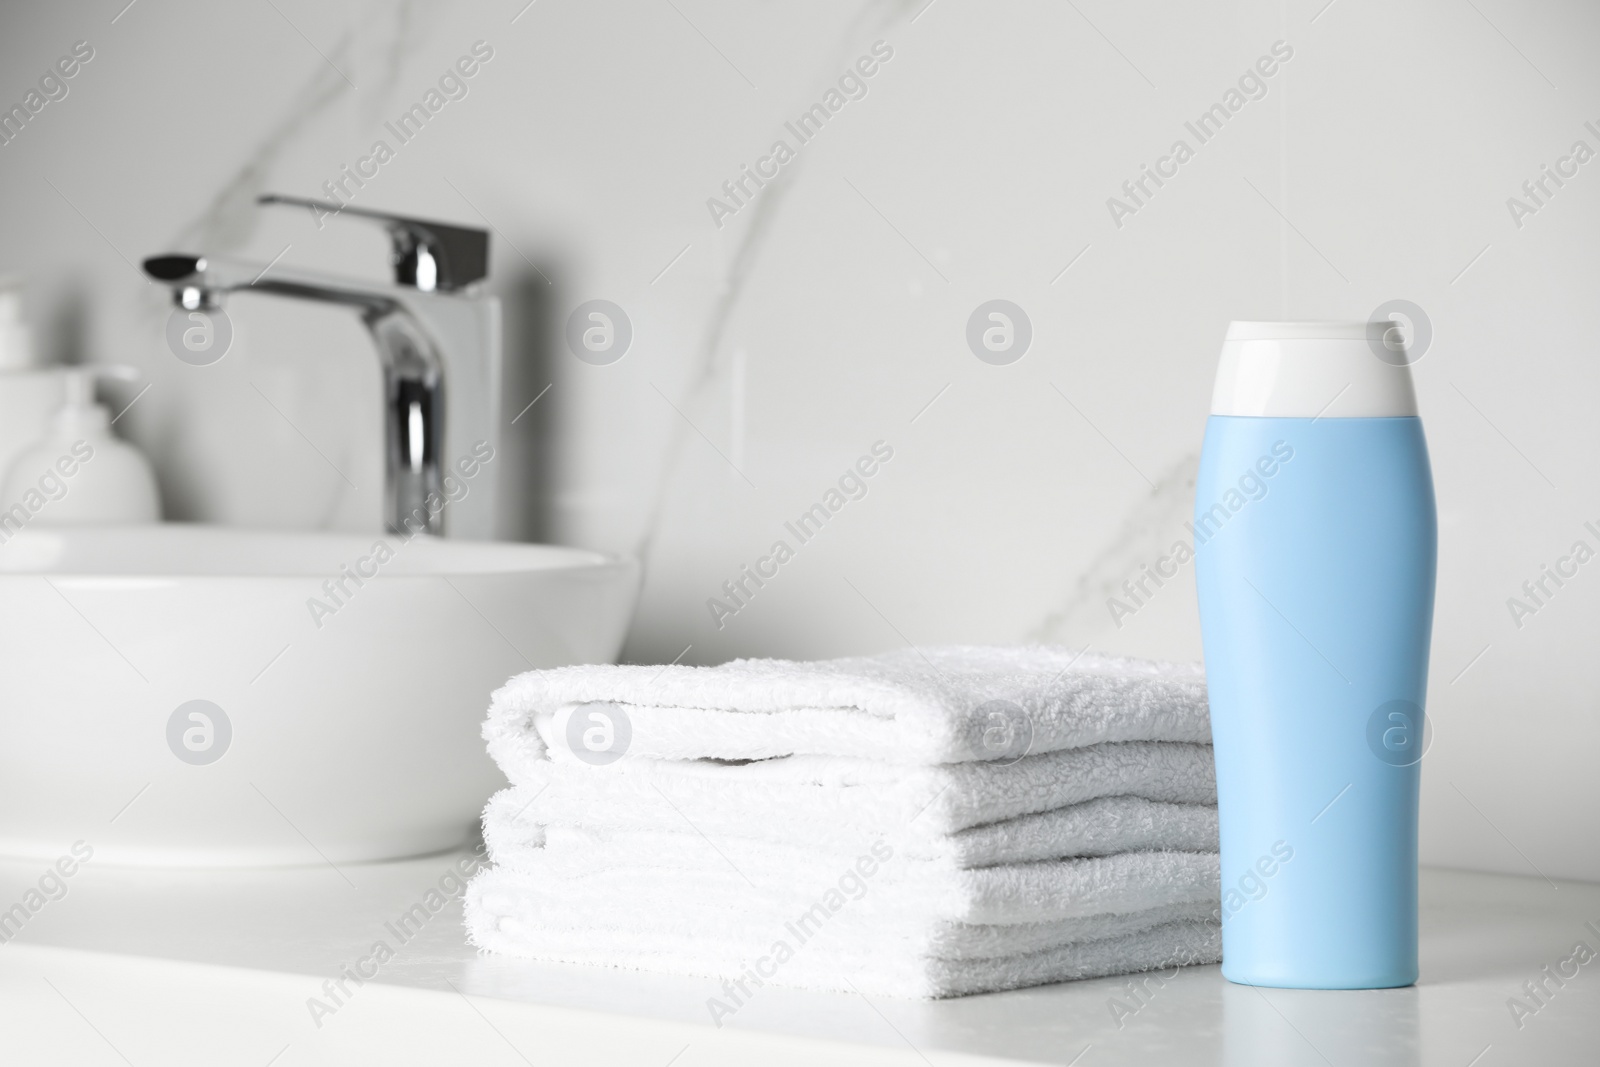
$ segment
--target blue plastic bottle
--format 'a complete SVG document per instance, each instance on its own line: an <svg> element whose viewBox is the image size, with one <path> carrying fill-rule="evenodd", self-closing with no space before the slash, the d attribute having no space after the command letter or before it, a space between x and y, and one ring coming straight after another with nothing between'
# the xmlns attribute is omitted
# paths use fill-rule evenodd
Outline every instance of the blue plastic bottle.
<svg viewBox="0 0 1600 1067"><path fill-rule="evenodd" d="M1417 815L1426 682L1436 571L1436 514L1427 450L1404 354L1382 344L1395 330L1356 324L1235 322L1224 344L1196 489L1194 530L1197 582L1216 761L1220 815L1224 977L1243 984L1328 989L1404 986L1417 979Z"/></svg>

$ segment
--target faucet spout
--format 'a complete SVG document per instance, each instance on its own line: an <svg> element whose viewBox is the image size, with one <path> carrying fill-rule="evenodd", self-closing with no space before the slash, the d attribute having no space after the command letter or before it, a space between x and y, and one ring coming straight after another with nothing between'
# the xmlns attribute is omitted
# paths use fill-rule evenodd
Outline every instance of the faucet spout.
<svg viewBox="0 0 1600 1067"><path fill-rule="evenodd" d="M385 525L388 532L409 535L421 532L443 534L443 439L445 428L445 352L411 309L406 296L342 279L327 278L286 268L271 267L235 260L183 254L169 254L147 258L143 265L147 275L171 287L176 305L192 310L216 310L230 293L250 292L343 305L357 310L373 339L383 372L385 423Z"/></svg>
<svg viewBox="0 0 1600 1067"><path fill-rule="evenodd" d="M363 312L363 319L377 346L383 365L385 397L385 507L389 532L412 535L420 529L436 535L442 533L443 508L430 506L430 502L442 500L442 447L445 415L443 374L438 350L419 322L401 307L389 313Z"/></svg>

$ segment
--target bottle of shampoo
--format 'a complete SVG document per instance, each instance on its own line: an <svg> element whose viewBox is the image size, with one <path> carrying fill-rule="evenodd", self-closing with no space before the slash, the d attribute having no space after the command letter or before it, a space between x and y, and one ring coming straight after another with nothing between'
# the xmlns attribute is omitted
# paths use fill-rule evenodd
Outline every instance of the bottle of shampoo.
<svg viewBox="0 0 1600 1067"><path fill-rule="evenodd" d="M1417 821L1425 694L1435 586L1436 516L1429 460L1406 359L1392 357L1395 323L1233 323L1223 345L1195 492L1196 575L1210 703L1220 812L1224 977L1242 984L1323 989L1407 986L1417 979Z"/></svg>

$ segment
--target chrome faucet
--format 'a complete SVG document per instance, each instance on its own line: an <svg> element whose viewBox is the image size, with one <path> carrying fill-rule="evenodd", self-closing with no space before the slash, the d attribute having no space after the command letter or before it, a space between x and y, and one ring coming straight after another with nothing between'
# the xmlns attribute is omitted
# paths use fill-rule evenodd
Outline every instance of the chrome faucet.
<svg viewBox="0 0 1600 1067"><path fill-rule="evenodd" d="M142 265L147 275L170 286L179 307L200 312L218 310L225 294L254 292L343 305L357 309L374 342L382 366L385 416L385 527L390 531L488 539L494 537L497 506L496 477L476 479L471 492L459 497L445 493L450 462L482 457L480 441L497 448L501 375L498 300L473 293L473 285L488 276L488 233L483 230L358 209L333 203L269 194L257 203L306 207L322 218L344 215L374 220L385 226L391 239L394 286L314 274L296 269L195 254L170 254L148 257Z"/></svg>

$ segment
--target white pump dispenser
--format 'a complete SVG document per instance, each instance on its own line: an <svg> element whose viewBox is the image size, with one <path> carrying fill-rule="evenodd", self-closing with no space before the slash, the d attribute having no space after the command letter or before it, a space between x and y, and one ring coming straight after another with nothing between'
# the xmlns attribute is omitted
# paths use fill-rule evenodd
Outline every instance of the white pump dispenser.
<svg viewBox="0 0 1600 1067"><path fill-rule="evenodd" d="M26 510L29 520L44 525L131 524L159 522L160 512L156 483L148 461L137 449L112 435L109 410L94 400L94 381L97 376L134 379L138 371L126 366L85 365L66 368L66 400L52 419L45 436L15 458L0 490L0 507Z"/></svg>

